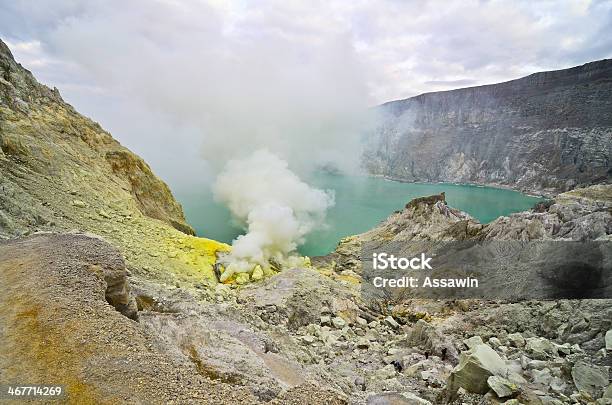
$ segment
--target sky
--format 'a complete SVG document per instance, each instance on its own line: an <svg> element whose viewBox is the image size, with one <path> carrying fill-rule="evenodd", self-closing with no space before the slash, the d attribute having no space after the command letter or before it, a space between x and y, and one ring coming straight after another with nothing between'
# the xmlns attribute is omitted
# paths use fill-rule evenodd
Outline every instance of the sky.
<svg viewBox="0 0 612 405"><path fill-rule="evenodd" d="M98 122L124 144L145 158L163 178L176 187L193 187L195 178L204 183L211 179L227 159L265 146L297 167L319 159L341 160L349 155L358 131L367 125L363 110L383 102L413 96L421 93L505 81L539 71L561 69L612 56L612 1L471 1L404 1L388 0L260 1L90 0L0 1L0 37L9 45L15 57L43 83L59 89L64 99L84 114Z"/></svg>

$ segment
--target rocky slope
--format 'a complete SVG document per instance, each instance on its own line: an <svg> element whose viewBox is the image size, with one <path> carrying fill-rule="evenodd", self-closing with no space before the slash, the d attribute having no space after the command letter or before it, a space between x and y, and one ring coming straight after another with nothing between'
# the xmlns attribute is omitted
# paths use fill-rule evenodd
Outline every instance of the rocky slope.
<svg viewBox="0 0 612 405"><path fill-rule="evenodd" d="M404 358L403 366L408 365L410 370L426 370L420 373L427 388L420 387L421 395L436 403L451 400L470 402L468 392L486 394L483 401L497 403L507 399L488 378L496 375L504 378L508 397L517 398L523 403L592 403L606 393L597 403L609 403L612 390L609 373L612 362L607 343L612 337L612 300L525 301L513 303L489 301L454 301L413 300L401 298L385 301L384 309L404 328L403 344L430 354L424 363ZM561 194L553 201L537 206L534 210L501 217L489 224L481 224L466 214L446 205L438 196L413 200L401 211L395 213L371 231L342 240L333 254L314 261L318 266L361 281L364 247L373 244L378 252L395 251L390 246L417 242L486 240L587 240L612 241L612 185L598 185ZM582 379L585 375L599 380L586 383ZM463 348L467 348L458 359L454 355ZM380 303L369 301L368 305L380 307ZM429 383L438 378L438 387ZM430 393L438 391L438 396L432 397Z"/></svg>
<svg viewBox="0 0 612 405"><path fill-rule="evenodd" d="M602 60L569 69L539 73L504 83L425 94L384 104L378 109L381 114L381 124L373 136L363 163L371 173L405 181L438 181L504 185L533 192L554 194L585 185L609 182L611 177L612 129L612 60Z"/></svg>
<svg viewBox="0 0 612 405"><path fill-rule="evenodd" d="M610 300L529 301L514 303L474 300L414 300L370 302L362 295L358 245L372 240L382 244L397 240L488 238L501 234L506 238L553 238L556 220L569 230L596 229L589 237L609 240L612 196L610 187L599 186L568 192L540 211L520 213L485 226L436 199L423 199L394 214L373 231L344 240L332 257L319 259L317 269L292 269L238 289L220 284L213 288L178 288L128 272L118 251L99 238L75 234L41 234L0 243L0 281L9 288L0 304L0 328L4 345L0 346L0 381L43 379L65 385L72 392L71 403L97 403L121 399L126 402L177 403L226 402L296 404L309 403L396 404L500 404L605 404L610 402L610 368L612 356L612 306ZM131 310L134 300L138 309L136 317Z"/></svg>
<svg viewBox="0 0 612 405"><path fill-rule="evenodd" d="M199 283L216 280L212 268L216 251L228 249L226 245L205 239L193 237L193 230L185 221L181 206L174 198L166 184L156 177L142 159L123 147L96 123L80 114L63 101L57 89L52 90L37 82L33 75L14 60L7 46L0 42L0 238L16 237L38 231L64 231L79 230L99 234L119 248L133 271L172 283Z"/></svg>

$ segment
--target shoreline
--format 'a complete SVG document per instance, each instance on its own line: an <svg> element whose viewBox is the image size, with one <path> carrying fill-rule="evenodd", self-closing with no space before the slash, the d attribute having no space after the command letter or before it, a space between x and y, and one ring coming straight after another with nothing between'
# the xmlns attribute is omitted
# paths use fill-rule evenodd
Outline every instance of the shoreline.
<svg viewBox="0 0 612 405"><path fill-rule="evenodd" d="M533 197L549 199L553 199L560 194L572 190L551 192L551 191L524 189L515 188L506 184L496 183L485 183L463 182L441 181L413 181L396 177L386 175L374 174L366 174L366 176L374 178L379 178L400 183L415 184L449 184L462 186L486 187L495 189L508 190L519 192L528 196Z"/></svg>

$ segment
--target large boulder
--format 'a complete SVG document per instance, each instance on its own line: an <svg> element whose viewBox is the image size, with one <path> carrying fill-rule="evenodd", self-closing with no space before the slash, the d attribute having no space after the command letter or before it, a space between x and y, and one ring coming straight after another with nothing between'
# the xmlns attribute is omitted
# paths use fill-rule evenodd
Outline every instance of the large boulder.
<svg viewBox="0 0 612 405"><path fill-rule="evenodd" d="M583 361L578 361L573 367L571 371L572 378L576 387L581 391L585 392L597 399L602 393L604 389L609 383L609 374L608 367L594 365Z"/></svg>
<svg viewBox="0 0 612 405"><path fill-rule="evenodd" d="M454 368L449 379L448 387L451 393L455 393L457 389L462 388L471 393L485 394L489 391L488 378L495 375L505 376L508 372L508 368L504 361L491 347L486 344L474 345L470 350L461 353L459 360L459 364Z"/></svg>

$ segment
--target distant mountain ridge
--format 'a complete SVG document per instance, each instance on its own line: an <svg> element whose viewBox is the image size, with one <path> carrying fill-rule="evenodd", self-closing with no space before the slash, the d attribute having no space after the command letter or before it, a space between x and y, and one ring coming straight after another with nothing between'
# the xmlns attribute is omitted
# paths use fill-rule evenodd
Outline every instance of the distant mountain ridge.
<svg viewBox="0 0 612 405"><path fill-rule="evenodd" d="M521 190L554 194L581 186L609 182L611 177L610 158L612 151L612 59L605 59L569 69L537 73L518 79L502 83L423 94L402 100L388 102L378 107L382 118L364 157L364 164L370 173L405 181L437 181L460 182L509 186Z"/></svg>

